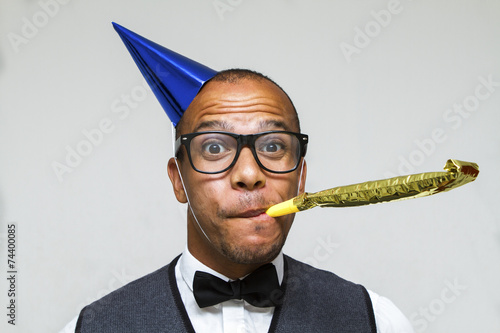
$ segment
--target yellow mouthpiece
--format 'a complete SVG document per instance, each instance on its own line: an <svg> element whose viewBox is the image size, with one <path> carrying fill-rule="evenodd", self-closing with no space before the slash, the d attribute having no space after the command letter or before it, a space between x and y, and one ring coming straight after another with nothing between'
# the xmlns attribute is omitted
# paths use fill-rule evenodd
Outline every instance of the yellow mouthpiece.
<svg viewBox="0 0 500 333"><path fill-rule="evenodd" d="M269 208L265 213L272 217L276 217L293 213L299 212L299 210L293 203L294 199L293 198L291 199L275 205Z"/></svg>

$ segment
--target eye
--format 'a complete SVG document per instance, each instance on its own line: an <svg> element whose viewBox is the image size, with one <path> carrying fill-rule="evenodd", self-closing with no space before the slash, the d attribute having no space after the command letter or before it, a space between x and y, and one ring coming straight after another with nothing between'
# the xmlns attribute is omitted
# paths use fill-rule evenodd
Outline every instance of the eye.
<svg viewBox="0 0 500 333"><path fill-rule="evenodd" d="M226 146L221 142L207 142L202 146L202 150L204 154L215 155L221 154L227 151L228 150Z"/></svg>
<svg viewBox="0 0 500 333"><path fill-rule="evenodd" d="M260 147L260 151L268 153L275 153L283 149L284 148L283 145L277 142L267 142Z"/></svg>
<svg viewBox="0 0 500 333"><path fill-rule="evenodd" d="M284 154L287 148L286 144L281 140L280 139L275 137L276 138L267 138L261 142L259 144L257 148L259 153L264 154L270 156L276 156Z"/></svg>

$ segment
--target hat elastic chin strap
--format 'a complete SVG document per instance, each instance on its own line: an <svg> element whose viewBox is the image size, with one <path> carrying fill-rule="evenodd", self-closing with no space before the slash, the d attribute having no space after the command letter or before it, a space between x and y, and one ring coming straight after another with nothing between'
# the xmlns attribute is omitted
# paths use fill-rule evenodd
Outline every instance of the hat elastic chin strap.
<svg viewBox="0 0 500 333"><path fill-rule="evenodd" d="M188 206L199 228L209 242L209 243L213 243L212 242L200 224L198 220L190 202L189 196L184 183L177 160L175 148L176 136L176 131L175 127L172 122L171 125L172 145L172 149L173 155L178 173L181 181L182 186L188 202Z"/></svg>
<svg viewBox="0 0 500 333"><path fill-rule="evenodd" d="M178 173L186 196L188 202L188 206L199 228L202 232L206 238L211 244L212 242L200 224L198 220L190 202L189 196L185 186L184 183L180 170L179 166L177 162L177 158L175 155L174 158Z"/></svg>

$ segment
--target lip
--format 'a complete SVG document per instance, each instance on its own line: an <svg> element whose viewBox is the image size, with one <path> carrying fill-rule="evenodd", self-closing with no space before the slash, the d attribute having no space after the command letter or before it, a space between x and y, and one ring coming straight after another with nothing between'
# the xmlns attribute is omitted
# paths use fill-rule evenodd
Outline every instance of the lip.
<svg viewBox="0 0 500 333"><path fill-rule="evenodd" d="M263 208L258 208L260 209L253 209L247 210L243 212L237 214L233 217L240 218L249 218L258 217L264 214L264 216L267 209Z"/></svg>

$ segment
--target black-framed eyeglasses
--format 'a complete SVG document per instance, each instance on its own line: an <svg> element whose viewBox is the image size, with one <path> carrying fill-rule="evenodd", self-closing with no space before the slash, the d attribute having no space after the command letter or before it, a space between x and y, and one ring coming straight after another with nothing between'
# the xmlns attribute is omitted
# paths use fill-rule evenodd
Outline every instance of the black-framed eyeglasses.
<svg viewBox="0 0 500 333"><path fill-rule="evenodd" d="M246 146L250 148L256 161L261 168L272 173L286 173L294 171L298 166L301 158L305 156L308 140L308 135L304 134L286 131L269 131L255 134L245 135L219 131L206 131L181 135L176 141L175 146L176 154L182 144L185 146L191 166L198 172L208 174L212 174L221 173L233 167L237 160L242 148Z"/></svg>

